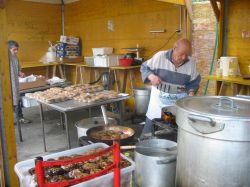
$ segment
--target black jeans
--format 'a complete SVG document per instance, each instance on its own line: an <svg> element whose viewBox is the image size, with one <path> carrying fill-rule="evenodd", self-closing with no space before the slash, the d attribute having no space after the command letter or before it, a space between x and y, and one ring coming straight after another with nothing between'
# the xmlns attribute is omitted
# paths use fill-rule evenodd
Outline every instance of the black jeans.
<svg viewBox="0 0 250 187"><path fill-rule="evenodd" d="M15 112L14 110L16 117L18 117L18 119L24 118L23 117L22 108L22 104L21 100L19 101L17 106L14 106L14 107Z"/></svg>
<svg viewBox="0 0 250 187"><path fill-rule="evenodd" d="M146 117L146 119L144 127L141 134L140 139L143 139L144 138L144 134L151 133L152 131L152 126L153 124L151 119L150 121L150 119Z"/></svg>

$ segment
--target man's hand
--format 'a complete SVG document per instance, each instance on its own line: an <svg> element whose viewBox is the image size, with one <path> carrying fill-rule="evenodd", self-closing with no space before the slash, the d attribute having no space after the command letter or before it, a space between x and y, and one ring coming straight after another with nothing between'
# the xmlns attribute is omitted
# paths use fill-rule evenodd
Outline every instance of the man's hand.
<svg viewBox="0 0 250 187"><path fill-rule="evenodd" d="M21 77L21 78L25 77L25 73L24 73L20 71L19 73L19 77Z"/></svg>
<svg viewBox="0 0 250 187"><path fill-rule="evenodd" d="M189 92L188 96L189 95L190 96L194 96L195 94L193 91Z"/></svg>
<svg viewBox="0 0 250 187"><path fill-rule="evenodd" d="M161 83L161 80L157 75L151 74L148 76L148 78L151 82L153 85L157 85Z"/></svg>

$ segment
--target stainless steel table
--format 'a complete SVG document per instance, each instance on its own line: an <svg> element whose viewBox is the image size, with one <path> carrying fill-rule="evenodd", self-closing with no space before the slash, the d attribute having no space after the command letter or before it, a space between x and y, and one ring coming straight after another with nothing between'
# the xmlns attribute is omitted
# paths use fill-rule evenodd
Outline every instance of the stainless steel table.
<svg viewBox="0 0 250 187"><path fill-rule="evenodd" d="M103 101L91 103L85 103L73 100L69 100L64 102L50 104L40 101L38 101L40 110L40 116L42 128L43 138L44 151L46 152L47 150L46 146L45 131L44 126L44 122L43 105L50 107L64 115L65 124L66 128L67 139L68 143L68 149L72 148L71 147L70 137L69 133L68 114L70 112L71 112L83 109L88 109L92 107L99 106L111 103L117 102L119 106L120 118L122 121L123 119L123 112L122 101L126 100L126 99L130 98L130 96L121 94L120 96L114 99L110 99Z"/></svg>
<svg viewBox="0 0 250 187"><path fill-rule="evenodd" d="M51 85L47 84L47 85L31 88L22 90L19 91L20 96L24 96L26 93L30 93L38 91L40 91L55 87L65 87L71 84L71 82L69 81L65 81L67 82L58 83ZM19 138L20 142L23 142L22 134L21 123L20 124L18 114L16 114L16 118L18 130Z"/></svg>

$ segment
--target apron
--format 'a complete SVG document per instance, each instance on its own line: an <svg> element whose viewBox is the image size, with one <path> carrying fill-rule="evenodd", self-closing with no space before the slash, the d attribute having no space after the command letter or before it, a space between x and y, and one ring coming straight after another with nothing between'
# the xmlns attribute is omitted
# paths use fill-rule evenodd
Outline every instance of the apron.
<svg viewBox="0 0 250 187"><path fill-rule="evenodd" d="M151 89L151 94L148 109L146 115L150 120L151 120L155 118L161 118L161 109L164 107L171 106L175 105L175 102L179 99L187 96L187 93L182 93L172 94L164 92L159 90L154 86L152 86Z"/></svg>

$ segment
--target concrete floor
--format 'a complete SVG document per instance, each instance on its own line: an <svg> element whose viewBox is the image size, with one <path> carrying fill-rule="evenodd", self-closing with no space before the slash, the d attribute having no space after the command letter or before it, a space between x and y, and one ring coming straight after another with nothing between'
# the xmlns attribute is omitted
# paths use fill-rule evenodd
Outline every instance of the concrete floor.
<svg viewBox="0 0 250 187"><path fill-rule="evenodd" d="M21 124L22 130L23 142L20 142L16 125L15 127L16 135L17 157L18 161L26 160L29 159L34 158L37 156L41 156L55 152L64 151L62 150L67 150L67 145L66 132L60 124L60 113L56 111L49 108L44 107L45 124L46 142L48 151L46 152L43 151L42 128L40 122L40 116L38 107L32 107L28 108L24 108L23 111L25 118L32 120L32 123L28 124ZM83 110L77 112L71 113L69 118L70 122L70 126L69 130L71 138L71 142L72 148L78 147L77 129L74 124L78 121L84 118L88 118L89 114L88 110ZM123 125L129 126L134 129L136 133L135 136L139 138L143 126L138 124L132 124L131 121L125 121ZM100 116L101 113L99 108L92 108L92 116Z"/></svg>

